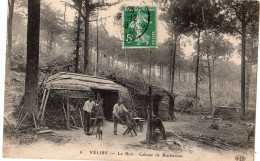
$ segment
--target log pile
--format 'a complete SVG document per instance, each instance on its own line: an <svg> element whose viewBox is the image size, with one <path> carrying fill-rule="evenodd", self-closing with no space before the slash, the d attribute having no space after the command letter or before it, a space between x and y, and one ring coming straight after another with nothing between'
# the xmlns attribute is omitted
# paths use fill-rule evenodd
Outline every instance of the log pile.
<svg viewBox="0 0 260 161"><path fill-rule="evenodd" d="M237 111L237 109L235 108L233 108L225 106L219 106L221 107L217 107L215 110L215 114L214 115L215 117L219 117L223 119L224 120L229 120L238 118Z"/></svg>
<svg viewBox="0 0 260 161"><path fill-rule="evenodd" d="M194 136L190 134L186 133L178 133L178 135L184 138L204 144L210 146L224 150L238 150L237 148L227 143L223 140L215 137L210 137L202 135L198 136Z"/></svg>

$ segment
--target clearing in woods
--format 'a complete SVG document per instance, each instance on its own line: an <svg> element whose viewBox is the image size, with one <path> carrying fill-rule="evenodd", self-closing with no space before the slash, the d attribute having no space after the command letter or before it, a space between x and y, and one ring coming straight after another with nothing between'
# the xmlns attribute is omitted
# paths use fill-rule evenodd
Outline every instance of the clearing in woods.
<svg viewBox="0 0 260 161"><path fill-rule="evenodd" d="M253 160L254 148L254 140L247 141L247 131L248 127L247 122L238 120L234 121L227 121L223 120L218 122L219 128L215 129L211 128L213 121L201 115L192 115L176 113L176 122L163 122L166 130L167 140L149 146L144 143L146 136L146 122L142 133L138 128L137 132L138 136L122 135L126 128L122 125L118 125L118 135L113 135L113 122L105 121L102 128L103 134L103 140L98 140L95 135L88 136L84 134L83 129L73 129L72 131L62 130L57 130L53 129L53 133L37 135L30 132L25 133L13 134L6 124L4 124L4 140L3 153L4 157L29 158L76 159L92 159L86 156L92 156L96 159L115 159L121 152L124 156L133 155L141 158L146 155L160 153L158 154L168 156L171 154L182 158L182 160L189 160L189 157L197 158L209 156L214 156L215 160L224 159L234 159L235 156L244 156L249 160ZM15 77L11 83L12 85L6 93L5 108L5 116L11 123L16 124L12 116L12 112L19 102L22 95L22 75L18 73L13 73Z"/></svg>

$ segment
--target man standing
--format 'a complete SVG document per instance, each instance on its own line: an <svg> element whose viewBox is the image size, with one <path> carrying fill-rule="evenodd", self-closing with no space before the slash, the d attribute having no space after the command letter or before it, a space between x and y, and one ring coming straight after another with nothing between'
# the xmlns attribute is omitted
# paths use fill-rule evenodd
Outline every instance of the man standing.
<svg viewBox="0 0 260 161"><path fill-rule="evenodd" d="M113 113L114 127L114 135L117 135L117 128L118 122L120 119L120 118L124 112L129 113L128 111L122 103L122 100L120 99L118 99L118 103L114 105L113 109Z"/></svg>
<svg viewBox="0 0 260 161"><path fill-rule="evenodd" d="M93 97L90 97L88 101L86 101L83 107L83 114L84 120L83 118L84 122L83 120L84 124L84 131L87 135L91 135L90 134L89 130L90 132L91 118L91 113L94 107L98 106L98 104L93 101Z"/></svg>

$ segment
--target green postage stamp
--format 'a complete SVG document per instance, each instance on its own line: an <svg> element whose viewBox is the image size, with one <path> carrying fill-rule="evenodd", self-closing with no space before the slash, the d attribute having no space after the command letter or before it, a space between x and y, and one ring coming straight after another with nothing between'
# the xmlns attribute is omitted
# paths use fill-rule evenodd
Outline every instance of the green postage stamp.
<svg viewBox="0 0 260 161"><path fill-rule="evenodd" d="M127 7L124 7L124 12L123 19L124 17L123 24L124 37L123 46L125 48L156 48L157 46L156 22L156 7L142 7L131 6Z"/></svg>

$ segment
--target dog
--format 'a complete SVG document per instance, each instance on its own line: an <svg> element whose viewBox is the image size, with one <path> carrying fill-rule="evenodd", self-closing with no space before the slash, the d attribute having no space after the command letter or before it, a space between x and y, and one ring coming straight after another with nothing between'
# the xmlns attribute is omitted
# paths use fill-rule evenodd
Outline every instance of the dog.
<svg viewBox="0 0 260 161"><path fill-rule="evenodd" d="M100 125L98 125L96 135L96 139L98 135L100 141L101 139L102 141L102 133L103 133L101 129L100 130Z"/></svg>
<svg viewBox="0 0 260 161"><path fill-rule="evenodd" d="M98 116L97 119L97 124L100 125L104 126L104 118L102 116Z"/></svg>

